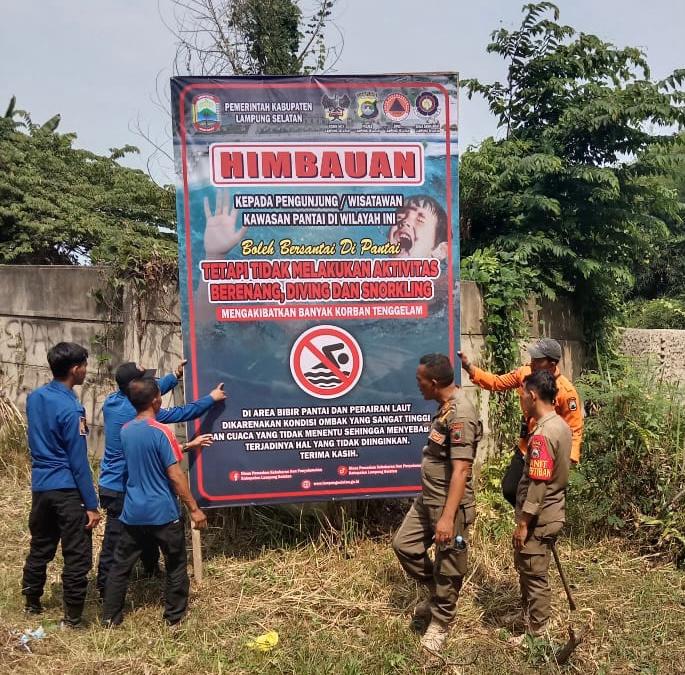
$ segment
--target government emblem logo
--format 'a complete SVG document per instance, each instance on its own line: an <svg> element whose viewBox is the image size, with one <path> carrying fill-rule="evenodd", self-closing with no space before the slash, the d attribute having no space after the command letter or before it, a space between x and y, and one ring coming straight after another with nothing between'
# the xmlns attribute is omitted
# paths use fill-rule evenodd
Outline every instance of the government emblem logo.
<svg viewBox="0 0 685 675"><path fill-rule="evenodd" d="M430 92L422 92L416 99L415 103L418 113L424 116L431 116L437 112L439 103L437 96Z"/></svg>
<svg viewBox="0 0 685 675"><path fill-rule="evenodd" d="M208 133L219 130L221 125L219 109L220 107L220 101L216 96L205 94L194 97L192 104L192 119L194 128L199 132Z"/></svg>
<svg viewBox="0 0 685 675"><path fill-rule="evenodd" d="M393 93L386 97L383 104L383 109L385 116L396 122L402 121L408 117L411 106L409 99L404 94L398 93Z"/></svg>
<svg viewBox="0 0 685 675"><path fill-rule="evenodd" d="M357 95L357 116L363 120L372 120L378 117L379 113L378 104L378 98L374 92L362 92Z"/></svg>
<svg viewBox="0 0 685 675"><path fill-rule="evenodd" d="M344 122L348 116L348 109L351 102L350 97L346 94L339 96L335 96L323 95L322 100L322 105L324 109L324 118L330 122Z"/></svg>

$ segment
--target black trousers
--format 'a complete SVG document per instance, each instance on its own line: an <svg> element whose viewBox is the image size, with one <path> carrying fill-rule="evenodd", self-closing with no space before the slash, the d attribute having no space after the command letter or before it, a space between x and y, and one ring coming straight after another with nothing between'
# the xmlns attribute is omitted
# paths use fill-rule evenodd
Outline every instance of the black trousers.
<svg viewBox="0 0 685 675"><path fill-rule="evenodd" d="M187 569L187 560L184 527L181 520L159 526L133 526L124 524L114 555L114 563L109 573L105 590L103 609L103 621L115 624L121 623L130 574L148 542L154 542L161 550L164 557L166 574L164 595L165 605L164 617L169 624L177 623L186 612L190 585Z"/></svg>
<svg viewBox="0 0 685 675"><path fill-rule="evenodd" d="M503 495L510 504L515 507L516 503L516 497L518 485L522 477L525 464L525 459L519 448L517 447L511 460L510 464L503 477L501 486Z"/></svg>
<svg viewBox="0 0 685 675"><path fill-rule="evenodd" d="M29 528L31 536L30 549L23 571L22 593L27 596L37 598L42 596L46 579L47 566L53 559L60 541L64 563L62 576L64 605L72 610L72 614L79 614L84 604L87 591L87 577L92 565L92 532L85 529L88 518L78 489L63 489L32 493L32 505L29 521Z"/></svg>
<svg viewBox="0 0 685 675"><path fill-rule="evenodd" d="M120 519L123 507L125 493L99 488L100 505L105 510L107 515L103 540L99 558L96 586L100 594L104 594L108 574L114 561L114 553L124 526ZM141 554L141 560L146 575L151 576L157 571L159 560L159 549L156 543L151 541Z"/></svg>

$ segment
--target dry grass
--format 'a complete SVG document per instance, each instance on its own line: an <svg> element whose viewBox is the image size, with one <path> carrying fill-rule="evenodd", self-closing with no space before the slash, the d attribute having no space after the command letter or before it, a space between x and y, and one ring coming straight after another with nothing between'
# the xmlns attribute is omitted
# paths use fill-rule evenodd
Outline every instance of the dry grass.
<svg viewBox="0 0 685 675"><path fill-rule="evenodd" d="M86 675L101 673L128 675L166 673L273 673L371 675L386 673L441 673L488 674L561 672L552 659L553 645L563 643L569 614L559 579L553 573L555 624L549 640L538 640L517 651L508 650L500 617L517 606L516 579L510 561L508 526L484 503L474 537L471 571L460 602L459 617L447 645L446 663L427 660L418 649L418 636L409 629L409 614L416 597L415 586L404 578L392 554L387 533L399 518L397 504L379 501L366 516L364 533L346 509L334 508L328 520L314 513L301 517L273 509L233 511L229 517L214 512L212 528L205 537L205 580L201 588L193 587L189 617L177 630L161 624L160 586L155 582L136 581L129 592L130 607L122 627L107 632L96 625L79 632L61 632L56 626L61 610L59 560L50 568L45 598L47 638L32 644L33 654L19 650L14 632L38 623L22 615L19 591L21 568L28 544L26 525L29 503L28 484L7 476L0 478L1 536L4 543L0 557L0 672ZM616 540L582 544L565 541L559 547L580 608L573 618L575 625L591 630L564 673L685 673L685 575L669 565L636 555ZM281 642L270 654L253 653L245 642L268 630L278 630ZM95 621L99 608L94 598L89 599L87 616Z"/></svg>
<svg viewBox="0 0 685 675"><path fill-rule="evenodd" d="M0 387L0 472L18 482L29 473L29 457L27 449L26 430L26 424L23 416L10 397Z"/></svg>

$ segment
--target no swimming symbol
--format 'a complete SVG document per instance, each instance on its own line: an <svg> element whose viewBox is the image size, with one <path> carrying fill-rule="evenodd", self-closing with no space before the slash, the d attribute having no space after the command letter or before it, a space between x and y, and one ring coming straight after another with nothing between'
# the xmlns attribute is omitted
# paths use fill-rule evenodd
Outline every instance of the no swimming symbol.
<svg viewBox="0 0 685 675"><path fill-rule="evenodd" d="M291 349L290 358L291 372L295 381L302 390L315 397L325 399L337 398L351 391L358 381L362 371L363 359L359 345L352 335L339 327L324 325L309 329L300 335Z"/></svg>

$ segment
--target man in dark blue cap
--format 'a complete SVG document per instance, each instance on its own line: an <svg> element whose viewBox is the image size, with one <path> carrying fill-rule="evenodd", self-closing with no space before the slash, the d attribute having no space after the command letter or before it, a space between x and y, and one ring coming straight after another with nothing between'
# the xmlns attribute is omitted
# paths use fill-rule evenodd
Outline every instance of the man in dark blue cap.
<svg viewBox="0 0 685 675"><path fill-rule="evenodd" d="M144 377L154 377L157 371L144 368L131 361L120 365L115 374L119 390L109 395L103 405L103 412L105 432L105 452L101 462L99 482L100 503L107 515L104 537L99 560L96 587L103 597L108 573L113 563L115 549L123 528L119 518L123 508L126 477L126 464L121 441L121 428L136 417L136 411L127 396L129 383ZM226 396L221 383L206 396L184 406L160 409L155 419L163 424L186 422L202 416L217 402L225 400ZM141 557L146 576L158 576L159 548L155 545L144 551ZM176 371L159 379L157 383L162 396L176 387L183 374L184 361L177 366Z"/></svg>
<svg viewBox="0 0 685 675"><path fill-rule="evenodd" d="M134 379L129 385L128 394L138 415L125 425L120 434L128 470L125 499L120 519L123 529L118 542L103 601L103 623L111 628L122 622L129 575L139 558L152 542L163 551L165 561L164 618L169 625L177 625L186 613L189 590L184 525L179 499L187 506L193 528L206 528L207 519L192 495L186 478L180 467L183 451L173 433L157 420L162 401L160 390L153 378ZM186 445L199 448L212 444L212 434L201 434Z"/></svg>

